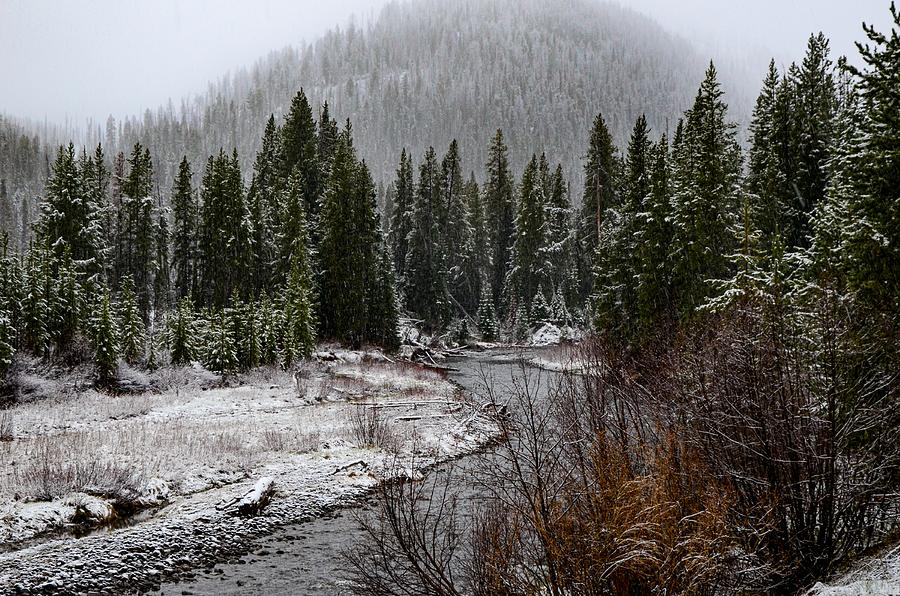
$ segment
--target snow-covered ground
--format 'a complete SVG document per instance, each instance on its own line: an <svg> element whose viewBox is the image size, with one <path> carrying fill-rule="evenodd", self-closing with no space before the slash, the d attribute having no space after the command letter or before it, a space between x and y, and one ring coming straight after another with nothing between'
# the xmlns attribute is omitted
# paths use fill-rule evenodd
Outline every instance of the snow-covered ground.
<svg viewBox="0 0 900 596"><path fill-rule="evenodd" d="M857 562L849 572L829 582L816 584L808 593L809 596L900 596L900 545L896 545L884 553L863 559Z"/></svg>
<svg viewBox="0 0 900 596"><path fill-rule="evenodd" d="M477 449L495 433L495 427L441 374L414 365L393 363L378 355L368 358L358 353L328 352L327 361L305 364L297 376L275 370L258 370L226 385L207 389L191 371L171 373L164 390L154 393L114 397L89 390L25 403L13 409L14 441L0 443L0 593L74 593L95 590L129 590L150 587L164 577L207 564L244 548L249 540L267 533L279 525L308 518L364 494L381 481L397 474L417 474L415 469ZM236 515L237 504L260 488L262 478L271 479L276 493L258 516ZM377 446L363 446L359 428L368 424L378 427ZM69 530L100 526L86 537L76 538Z"/></svg>

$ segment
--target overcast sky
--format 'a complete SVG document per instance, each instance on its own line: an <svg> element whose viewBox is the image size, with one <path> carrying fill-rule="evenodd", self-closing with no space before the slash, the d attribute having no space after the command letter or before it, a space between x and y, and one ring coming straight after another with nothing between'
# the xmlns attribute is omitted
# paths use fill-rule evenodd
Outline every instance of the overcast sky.
<svg viewBox="0 0 900 596"><path fill-rule="evenodd" d="M372 17L386 0L0 0L0 112L39 120L83 122L89 115L100 121L108 115L133 114L205 89L206 83L271 51L302 40L311 40L333 26L346 24L354 13L364 20ZM831 39L835 55L854 52L852 42L862 38L860 24L864 19L887 30L890 23L887 0L619 0L646 13L676 32L701 42L700 47L726 47L733 51L747 49L755 55L774 55L781 63L801 57L809 32L823 30Z"/></svg>

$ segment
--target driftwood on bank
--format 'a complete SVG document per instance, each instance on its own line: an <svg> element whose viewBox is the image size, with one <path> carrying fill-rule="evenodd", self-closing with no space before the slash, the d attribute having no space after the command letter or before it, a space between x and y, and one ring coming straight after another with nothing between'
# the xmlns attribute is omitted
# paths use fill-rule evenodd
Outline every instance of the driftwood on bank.
<svg viewBox="0 0 900 596"><path fill-rule="evenodd" d="M249 516L257 514L268 505L275 491L275 483L273 477L263 477L257 481L251 489L242 496L225 503L216 508L223 510L227 510L233 515Z"/></svg>

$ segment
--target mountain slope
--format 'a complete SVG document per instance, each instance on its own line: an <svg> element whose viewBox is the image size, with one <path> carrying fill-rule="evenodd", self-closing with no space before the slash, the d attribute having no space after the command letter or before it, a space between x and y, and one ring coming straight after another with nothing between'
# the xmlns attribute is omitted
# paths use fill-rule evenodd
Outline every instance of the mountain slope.
<svg viewBox="0 0 900 596"><path fill-rule="evenodd" d="M359 153L369 162L377 181L390 182L402 147L408 147L417 159L430 144L442 152L453 138L460 140L464 169L481 173L490 137L498 127L504 129L515 170L519 171L532 152L546 151L551 160L561 162L576 191L580 187L581 159L593 117L601 111L620 146L625 141L636 117L645 112L655 135L673 129L677 118L692 100L707 61L686 42L671 35L647 17L616 5L589 0L419 0L396 2L385 7L372 24L333 30L312 45L276 51L252 67L213 84L202 96L119 122L109 119L102 134L95 125L77 139L89 145L102 140L109 156L129 149L137 140L151 149L161 194L166 197L181 154L186 154L200 172L207 156L223 148L238 147L244 172L249 171L268 114L281 115L301 86L315 105L328 100L333 117L352 120ZM749 104L738 92L739 106Z"/></svg>

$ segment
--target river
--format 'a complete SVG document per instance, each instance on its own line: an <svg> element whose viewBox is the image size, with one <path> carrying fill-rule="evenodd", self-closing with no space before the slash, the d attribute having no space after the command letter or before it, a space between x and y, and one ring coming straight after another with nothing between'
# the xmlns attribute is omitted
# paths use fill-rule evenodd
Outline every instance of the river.
<svg viewBox="0 0 900 596"><path fill-rule="evenodd" d="M238 560L195 571L194 577L180 582L163 584L157 593L164 596L193 594L198 595L233 595L260 594L279 596L323 595L332 596L351 594L346 576L346 565L340 553L363 537L357 521L358 514L376 506L374 499L354 507L338 510L326 516L301 524L285 526L278 532L258 541L252 551ZM497 389L511 386L513 379L523 374L519 361L523 353L506 350L476 354L447 361L447 365L456 369L449 377L475 396L483 393L485 375L491 379ZM467 477L460 470L474 463L473 455L451 464L439 466L429 474L446 474L451 467L458 476ZM477 499L478 487L467 486L463 494L466 498ZM558 374L540 371L543 388Z"/></svg>

